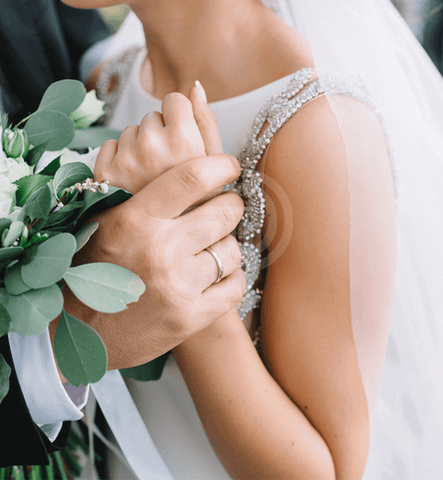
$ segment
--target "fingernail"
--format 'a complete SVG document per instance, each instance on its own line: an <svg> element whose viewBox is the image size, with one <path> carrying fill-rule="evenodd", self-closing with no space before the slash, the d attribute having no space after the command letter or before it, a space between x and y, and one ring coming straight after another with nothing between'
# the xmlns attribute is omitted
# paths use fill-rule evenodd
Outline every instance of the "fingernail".
<svg viewBox="0 0 443 480"><path fill-rule="evenodd" d="M196 80L195 82L195 86L196 86L200 96L201 96L202 100L207 103L207 98L206 93L200 81Z"/></svg>

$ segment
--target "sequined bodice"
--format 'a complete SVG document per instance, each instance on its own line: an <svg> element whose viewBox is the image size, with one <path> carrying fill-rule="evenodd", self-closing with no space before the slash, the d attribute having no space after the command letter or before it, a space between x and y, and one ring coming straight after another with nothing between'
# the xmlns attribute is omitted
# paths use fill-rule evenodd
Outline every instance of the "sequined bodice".
<svg viewBox="0 0 443 480"><path fill-rule="evenodd" d="M369 106L377 115L383 128L390 155L394 179L396 178L396 168L384 118L363 79L358 76L342 76L333 74L311 81L314 73L312 69L306 68L295 73L285 88L271 98L263 107L256 116L244 147L238 158L242 168L242 174L237 181L226 186L225 190L233 190L241 196L245 204L245 211L242 220L237 228L236 233L242 254L242 267L246 274L247 288L238 309L240 317L244 320L249 312L260 306L261 292L258 285L262 263L262 253L263 245L256 246L253 242L261 237L265 216L265 200L261 186L262 182L261 174L256 169L272 139L283 125L305 105L322 95L342 94L355 98ZM108 118L112 115L115 106L118 102L135 59L141 48L126 51L122 56L112 59L105 64L98 81L98 91L100 98L107 103L106 114ZM114 89L109 88L114 80L116 84Z"/></svg>

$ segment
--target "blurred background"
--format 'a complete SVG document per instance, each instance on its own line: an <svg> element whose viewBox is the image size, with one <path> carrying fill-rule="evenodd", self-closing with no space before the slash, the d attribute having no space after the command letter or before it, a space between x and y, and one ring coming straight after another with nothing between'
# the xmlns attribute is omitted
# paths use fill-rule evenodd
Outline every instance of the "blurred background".
<svg viewBox="0 0 443 480"><path fill-rule="evenodd" d="M417 38L422 44L443 75L443 1L439 0L391 0L403 17ZM110 25L112 30L116 31L126 16L129 10L127 6L115 6L101 9L101 12Z"/></svg>

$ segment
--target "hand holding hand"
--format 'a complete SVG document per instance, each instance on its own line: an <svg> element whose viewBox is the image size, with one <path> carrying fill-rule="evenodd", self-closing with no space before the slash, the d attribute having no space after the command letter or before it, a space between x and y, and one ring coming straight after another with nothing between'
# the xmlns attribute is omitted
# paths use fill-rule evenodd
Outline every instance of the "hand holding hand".
<svg viewBox="0 0 443 480"><path fill-rule="evenodd" d="M190 159L202 157L208 154L223 153L219 132L211 111L208 106L203 88L199 85L193 88L191 92L191 101L179 93L173 93L166 96L162 104L163 115L158 112L152 112L145 116L140 125L130 125L122 133L118 142L114 140L110 140L104 143L99 153L94 171L94 178L99 181L106 179L113 185L126 189L132 193L136 193L153 180L174 166ZM209 145L205 151L205 144Z"/></svg>

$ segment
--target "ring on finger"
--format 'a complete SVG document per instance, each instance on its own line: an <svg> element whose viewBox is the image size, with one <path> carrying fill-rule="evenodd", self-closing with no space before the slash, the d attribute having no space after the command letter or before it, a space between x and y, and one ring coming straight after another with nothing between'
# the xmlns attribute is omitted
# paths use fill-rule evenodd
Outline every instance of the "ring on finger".
<svg viewBox="0 0 443 480"><path fill-rule="evenodd" d="M219 256L211 247L207 247L205 250L212 255L217 265L218 269L217 279L216 279L214 283L218 283L222 279L224 272L223 264L220 257Z"/></svg>

